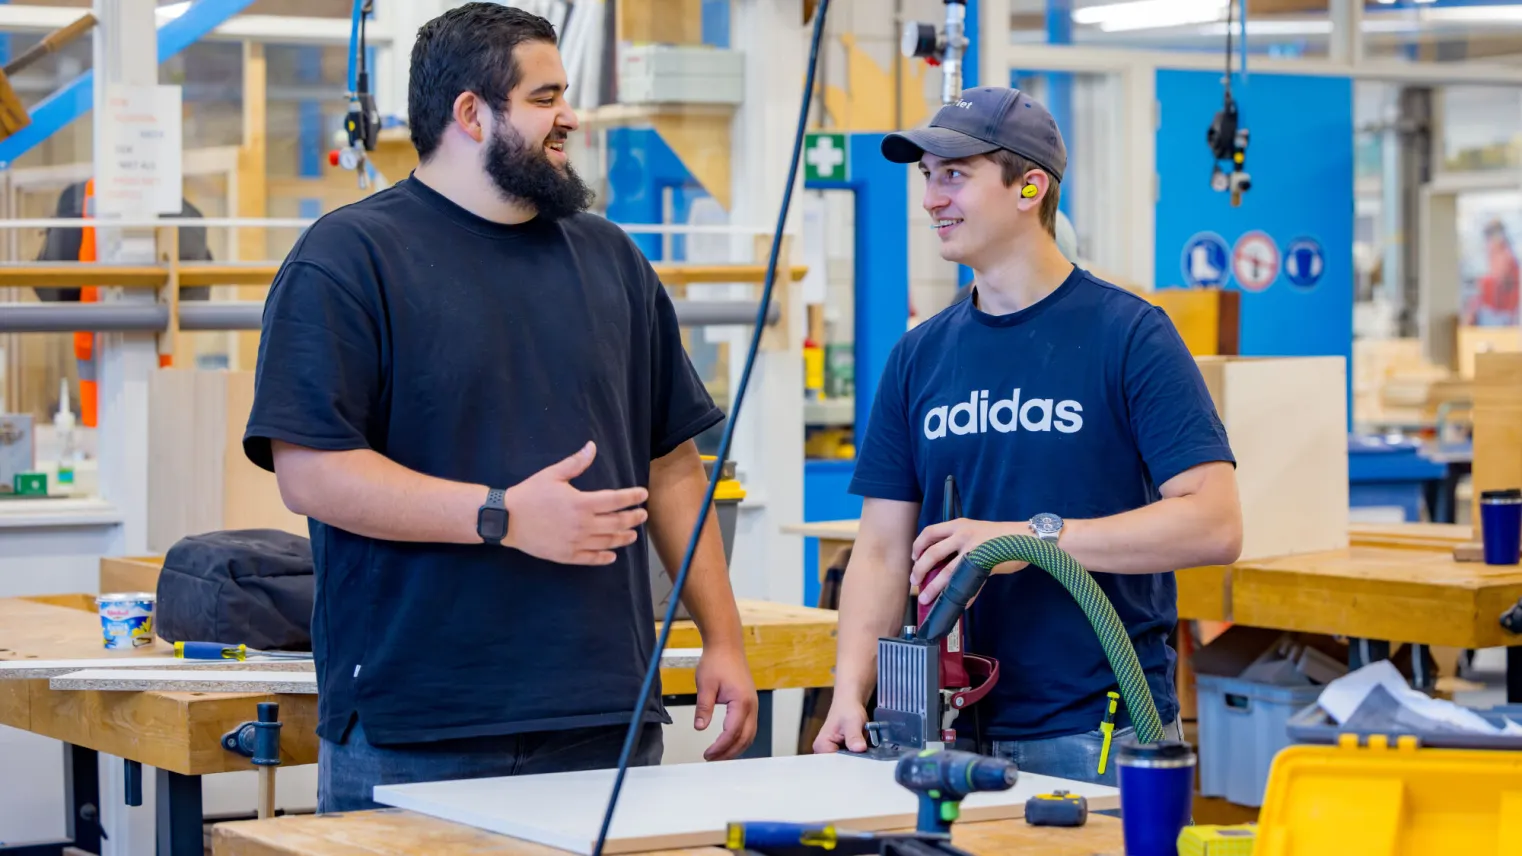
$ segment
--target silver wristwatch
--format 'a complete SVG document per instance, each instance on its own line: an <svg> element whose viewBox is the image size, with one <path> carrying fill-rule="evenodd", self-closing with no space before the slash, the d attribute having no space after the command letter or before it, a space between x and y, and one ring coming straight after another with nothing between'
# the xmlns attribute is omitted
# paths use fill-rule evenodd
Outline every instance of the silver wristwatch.
<svg viewBox="0 0 1522 856"><path fill-rule="evenodd" d="M1052 513L1040 513L1031 518L1029 525L1034 535L1042 540L1055 544L1057 542L1064 524L1062 518Z"/></svg>

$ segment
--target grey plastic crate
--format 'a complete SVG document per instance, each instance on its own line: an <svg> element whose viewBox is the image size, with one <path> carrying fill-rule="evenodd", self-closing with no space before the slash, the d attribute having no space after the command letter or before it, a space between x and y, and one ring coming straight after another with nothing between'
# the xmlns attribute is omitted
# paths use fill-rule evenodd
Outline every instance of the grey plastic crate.
<svg viewBox="0 0 1522 856"><path fill-rule="evenodd" d="M1199 674L1197 678L1198 732L1201 794L1208 797L1219 797L1239 805L1258 807L1262 805L1274 755L1294 742L1287 729L1290 717L1318 699L1322 686L1292 687L1268 685L1239 679Z"/></svg>

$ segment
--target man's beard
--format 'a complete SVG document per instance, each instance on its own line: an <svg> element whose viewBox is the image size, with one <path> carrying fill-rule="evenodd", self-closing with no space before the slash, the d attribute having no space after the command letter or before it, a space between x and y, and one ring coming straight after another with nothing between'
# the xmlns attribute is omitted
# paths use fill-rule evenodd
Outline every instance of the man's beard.
<svg viewBox="0 0 1522 856"><path fill-rule="evenodd" d="M503 122L492 138L485 153L485 168L500 192L509 200L531 204L539 216L552 221L586 210L592 203L594 194L567 163L563 169L556 166L542 148L530 148L512 126Z"/></svg>

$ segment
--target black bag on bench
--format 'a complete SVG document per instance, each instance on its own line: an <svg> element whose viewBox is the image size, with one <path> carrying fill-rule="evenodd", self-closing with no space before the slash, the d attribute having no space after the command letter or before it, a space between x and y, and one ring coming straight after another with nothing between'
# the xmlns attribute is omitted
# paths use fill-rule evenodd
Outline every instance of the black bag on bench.
<svg viewBox="0 0 1522 856"><path fill-rule="evenodd" d="M315 592L314 567L309 539L271 528L211 532L182 538L168 551L158 581L155 614L158 635L168 641L204 641L268 650L311 651L310 626Z"/></svg>

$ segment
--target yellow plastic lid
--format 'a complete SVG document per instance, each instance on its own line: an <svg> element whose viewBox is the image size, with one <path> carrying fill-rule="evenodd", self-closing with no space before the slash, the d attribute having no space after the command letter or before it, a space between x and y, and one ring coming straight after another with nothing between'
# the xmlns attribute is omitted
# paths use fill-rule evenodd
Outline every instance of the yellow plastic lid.
<svg viewBox="0 0 1522 856"><path fill-rule="evenodd" d="M1522 838L1522 752L1496 750L1417 748L1414 740L1401 739L1375 742L1373 747L1295 745L1282 750L1274 759L1259 822L1256 853L1277 856L1344 856L1355 853L1388 856L1447 853L1482 854L1512 852Z"/></svg>

